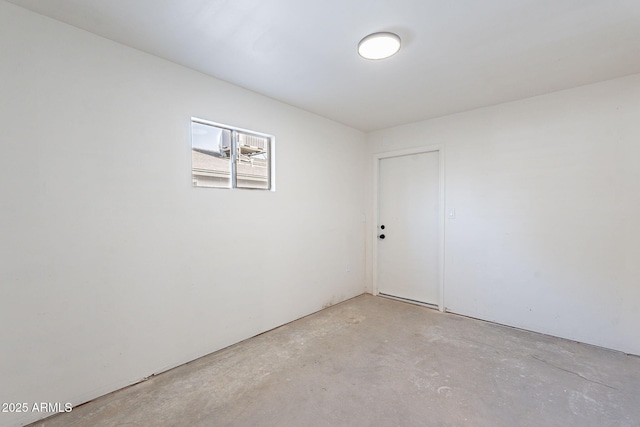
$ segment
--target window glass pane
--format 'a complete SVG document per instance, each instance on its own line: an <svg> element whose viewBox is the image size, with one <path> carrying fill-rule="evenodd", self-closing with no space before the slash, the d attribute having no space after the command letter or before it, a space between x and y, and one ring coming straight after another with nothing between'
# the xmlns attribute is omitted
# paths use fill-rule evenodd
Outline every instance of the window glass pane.
<svg viewBox="0 0 640 427"><path fill-rule="evenodd" d="M236 136L237 140L236 153L237 188L270 189L269 179L270 159L270 143L269 138L245 133L237 131Z"/></svg>
<svg viewBox="0 0 640 427"><path fill-rule="evenodd" d="M231 132L230 130L196 122L191 122L192 138L192 178L194 186L203 187L215 187L230 188L232 184L231 175Z"/></svg>

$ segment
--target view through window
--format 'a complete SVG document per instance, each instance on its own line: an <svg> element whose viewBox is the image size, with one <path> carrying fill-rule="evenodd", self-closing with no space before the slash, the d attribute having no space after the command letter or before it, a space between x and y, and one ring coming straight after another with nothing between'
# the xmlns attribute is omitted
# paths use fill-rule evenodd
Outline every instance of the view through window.
<svg viewBox="0 0 640 427"><path fill-rule="evenodd" d="M273 190L272 152L273 148L273 136L233 128L193 118L191 123L192 145L192 177L193 185L199 187L232 188L239 188Z"/></svg>

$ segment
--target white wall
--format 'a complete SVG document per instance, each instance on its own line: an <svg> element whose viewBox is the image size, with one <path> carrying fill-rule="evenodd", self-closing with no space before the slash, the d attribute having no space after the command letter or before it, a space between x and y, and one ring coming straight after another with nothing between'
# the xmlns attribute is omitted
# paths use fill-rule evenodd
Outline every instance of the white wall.
<svg viewBox="0 0 640 427"><path fill-rule="evenodd" d="M273 100L32 13L0 0L0 264L0 402L70 402L77 404L359 294L365 291L364 225L363 216L364 137L362 133ZM191 184L190 116L276 135L277 192L193 188ZM47 414L0 414L0 425L17 425Z"/></svg>
<svg viewBox="0 0 640 427"><path fill-rule="evenodd" d="M445 144L445 196L447 209L455 208L456 218L445 221L445 307L453 312L632 353L640 353L640 74L561 92L380 131L367 136L371 154L424 145ZM367 234L369 255L373 244L373 232ZM369 224L368 230L375 230L375 224ZM369 164L369 183L373 181Z"/></svg>

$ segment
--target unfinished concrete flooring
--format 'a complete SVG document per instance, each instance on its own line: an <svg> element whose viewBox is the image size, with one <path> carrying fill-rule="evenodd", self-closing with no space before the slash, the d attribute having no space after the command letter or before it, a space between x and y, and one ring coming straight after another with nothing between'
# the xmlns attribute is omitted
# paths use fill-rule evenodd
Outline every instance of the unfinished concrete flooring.
<svg viewBox="0 0 640 427"><path fill-rule="evenodd" d="M440 426L640 426L640 358L608 350L483 322L379 297L363 295L177 368L74 409L71 413L58 415L35 424L39 426Z"/></svg>

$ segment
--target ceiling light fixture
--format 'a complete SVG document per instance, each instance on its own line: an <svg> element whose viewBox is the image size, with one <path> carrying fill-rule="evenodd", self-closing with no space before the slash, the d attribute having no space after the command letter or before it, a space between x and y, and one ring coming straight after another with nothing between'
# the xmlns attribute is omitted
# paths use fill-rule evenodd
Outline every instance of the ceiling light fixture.
<svg viewBox="0 0 640 427"><path fill-rule="evenodd" d="M390 57L399 51L401 44L401 40L399 36L393 33L385 32L379 32L368 35L361 40L358 45L358 51L359 55L366 59L376 60Z"/></svg>

